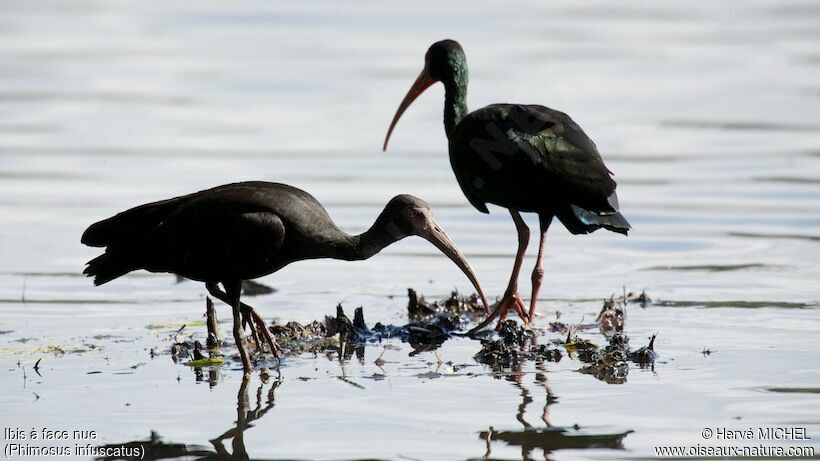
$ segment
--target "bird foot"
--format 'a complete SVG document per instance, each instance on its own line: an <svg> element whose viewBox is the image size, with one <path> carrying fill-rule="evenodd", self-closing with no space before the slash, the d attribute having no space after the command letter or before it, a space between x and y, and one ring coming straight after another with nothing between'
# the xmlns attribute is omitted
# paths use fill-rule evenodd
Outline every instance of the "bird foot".
<svg viewBox="0 0 820 461"><path fill-rule="evenodd" d="M508 290L505 295L491 314L475 327L469 330L465 336L471 336L484 328L492 322L498 316L498 321L496 325L496 329L500 328L503 321L506 320L509 309L514 309L526 326L529 325L527 308L520 296L517 292Z"/></svg>
<svg viewBox="0 0 820 461"><path fill-rule="evenodd" d="M516 291L511 294L505 294L505 296L502 300L502 304L506 299L507 305L505 311L501 313L497 327L505 320L506 320L507 314L510 308L514 308L519 317L525 324L529 323L528 309L520 296Z"/></svg>
<svg viewBox="0 0 820 461"><path fill-rule="evenodd" d="M260 330L262 338L269 347L271 352L275 358L279 359L281 355L281 349L272 337L264 321L252 307L248 306L241 310L241 314L243 327L247 327L251 332L253 338L257 346L257 352L263 352L262 343L259 338Z"/></svg>
<svg viewBox="0 0 820 461"><path fill-rule="evenodd" d="M254 309L249 306L243 306L241 310L240 309L241 322L243 330L250 330L251 336L253 339L257 352L261 352L262 348L256 328L254 315L255 313Z"/></svg>

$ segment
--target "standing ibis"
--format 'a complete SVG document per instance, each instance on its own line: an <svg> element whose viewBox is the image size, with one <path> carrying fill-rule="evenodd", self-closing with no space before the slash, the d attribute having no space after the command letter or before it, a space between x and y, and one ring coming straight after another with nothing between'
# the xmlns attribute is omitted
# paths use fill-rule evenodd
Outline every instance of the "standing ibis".
<svg viewBox="0 0 820 461"><path fill-rule="evenodd" d="M470 203L481 212L488 213L487 202L508 208L518 232L518 249L511 277L504 295L493 314L471 331L476 331L490 323L496 317L505 318L510 308L514 308L527 324L533 321L539 291L543 277L543 259L548 227L556 216L572 234L586 234L602 228L627 235L630 225L618 211L616 184L592 141L567 114L540 105L494 104L468 113L466 103L468 72L465 54L459 43L451 39L433 43L426 53L424 68L400 104L390 125L384 143L385 150L394 127L408 106L425 90L436 82L441 82L445 89L444 124L449 143L450 162L460 187ZM528 312L517 291L517 280L529 238L529 230L519 212L533 212L538 214L540 223L540 241L536 265L532 273L532 293Z"/></svg>
<svg viewBox="0 0 820 461"><path fill-rule="evenodd" d="M468 277L487 306L479 281L466 259L436 221L427 203L411 195L399 195L390 200L372 226L361 235L349 235L338 228L321 204L308 193L288 185L268 182L242 182L222 186L133 208L91 225L82 236L81 242L86 245L106 248L105 253L88 262L83 273L94 277L94 285L101 285L132 271L143 269L153 272L168 272L205 283L210 294L233 307L233 333L246 373L251 370L251 362L242 342L241 329L247 324L255 335L254 322L262 331L275 355L275 346L262 320L251 308L240 301L241 282L270 274L295 261L322 258L361 260L369 258L387 246L408 236L417 235L427 239L454 262Z"/></svg>

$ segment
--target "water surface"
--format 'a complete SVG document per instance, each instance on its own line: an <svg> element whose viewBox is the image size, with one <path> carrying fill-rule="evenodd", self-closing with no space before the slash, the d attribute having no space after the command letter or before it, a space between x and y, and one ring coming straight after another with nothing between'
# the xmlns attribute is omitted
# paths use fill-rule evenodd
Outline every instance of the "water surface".
<svg viewBox="0 0 820 461"><path fill-rule="evenodd" d="M253 1L183 3L78 1L54 3L7 1L0 16L0 404L5 427L98 430L98 445L150 440L152 433L166 443L193 445L201 457L219 449L264 459L523 459L652 458L655 446L708 444L700 437L703 427L806 426L814 447L820 435L819 349L820 205L820 10L814 2L690 2L675 5L644 2L438 2L283 5ZM134 205L237 180L256 179L286 182L314 193L346 231L365 230L391 196L408 192L429 200L442 224L467 254L492 297L503 293L516 245L512 223L503 209L484 216L468 205L450 171L441 119L443 89L432 87L403 118L385 155L379 151L390 116L419 71L427 45L446 36L460 40L470 63L469 105L474 109L493 102L539 103L570 113L594 139L618 182L621 207L635 229L628 238L602 232L577 238L555 225L550 233L540 326L550 321L589 322L612 292L646 290L656 302L646 309L630 308L626 330L636 347L657 332L658 362L651 368L631 367L626 384L610 385L578 372L581 363L566 357L560 363L532 363L498 374L472 360L480 345L464 338L447 341L437 355L456 366L438 367L432 352L410 356L407 345L385 351L383 368L374 364L383 346L367 346L363 361L307 356L284 361L281 380L243 382L235 363L203 377L163 355L151 359L150 349L166 350L177 327L201 320L205 291L199 283L176 283L172 276L137 273L97 289L79 272L96 251L78 244L86 225ZM305 322L333 313L338 301L350 309L363 304L368 322L403 323L407 286L434 298L470 288L458 270L420 239L407 239L365 262L310 261L294 265L262 280L279 291L252 300L264 317ZM222 436L256 404L239 444ZM520 290L527 297L532 248L523 271ZM603 344L594 330L581 335ZM203 326L186 327L201 339Z"/></svg>

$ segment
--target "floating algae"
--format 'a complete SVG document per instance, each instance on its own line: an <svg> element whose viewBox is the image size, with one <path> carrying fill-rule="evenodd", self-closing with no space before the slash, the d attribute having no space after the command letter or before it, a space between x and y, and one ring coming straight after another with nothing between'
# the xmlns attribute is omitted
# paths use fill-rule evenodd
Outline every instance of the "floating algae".
<svg viewBox="0 0 820 461"><path fill-rule="evenodd" d="M201 367L217 365L221 365L224 361L220 355L212 354L209 356L205 356L202 351L202 344L198 341L194 341L194 347L191 354L193 358L184 363L185 365L193 367Z"/></svg>
<svg viewBox="0 0 820 461"><path fill-rule="evenodd" d="M202 367L220 365L224 363L223 359L219 357L215 358L207 358L191 360L185 362L185 365L192 367Z"/></svg>

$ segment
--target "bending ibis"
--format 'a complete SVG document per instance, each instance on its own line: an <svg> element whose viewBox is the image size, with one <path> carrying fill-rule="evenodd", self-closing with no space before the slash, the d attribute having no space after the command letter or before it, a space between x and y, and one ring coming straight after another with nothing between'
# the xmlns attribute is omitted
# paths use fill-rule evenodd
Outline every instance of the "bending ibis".
<svg viewBox="0 0 820 461"><path fill-rule="evenodd" d="M399 195L390 200L372 226L361 235L350 235L339 229L319 202L305 191L283 184L264 182L242 182L222 186L133 208L91 225L83 234L81 242L86 245L105 248L105 253L89 261L83 273L94 277L94 285L101 285L132 271L143 269L153 272L169 272L204 283L210 294L233 307L233 333L246 373L251 370L251 363L242 341L241 329L247 324L255 334L254 322L262 330L275 355L275 346L261 318L251 308L240 301L241 282L270 274L295 261L320 258L329 258L353 261L370 258L389 245L408 236L417 235L425 238L451 259L467 276L487 306L479 281L466 259L436 221L427 203L411 195Z"/></svg>
<svg viewBox="0 0 820 461"><path fill-rule="evenodd" d="M406 109L419 95L436 82L441 82L445 87L444 128L449 141L450 162L460 187L470 203L481 212L488 213L487 203L508 208L518 233L518 249L508 287L494 312L470 332L480 330L496 317L504 318L512 307L528 325L533 321L538 295L543 277L543 262L547 230L556 216L572 234L586 234L602 228L626 235L631 226L619 212L616 186L594 143L567 114L539 105L493 104L469 113L466 104L468 72L465 54L459 43L451 39L433 43L426 53L424 68L400 104L390 125L384 143L385 151L393 129ZM529 229L521 216L521 212L538 213L540 223L540 239L537 261L532 274L532 292L528 311L517 291L517 280L529 238Z"/></svg>

